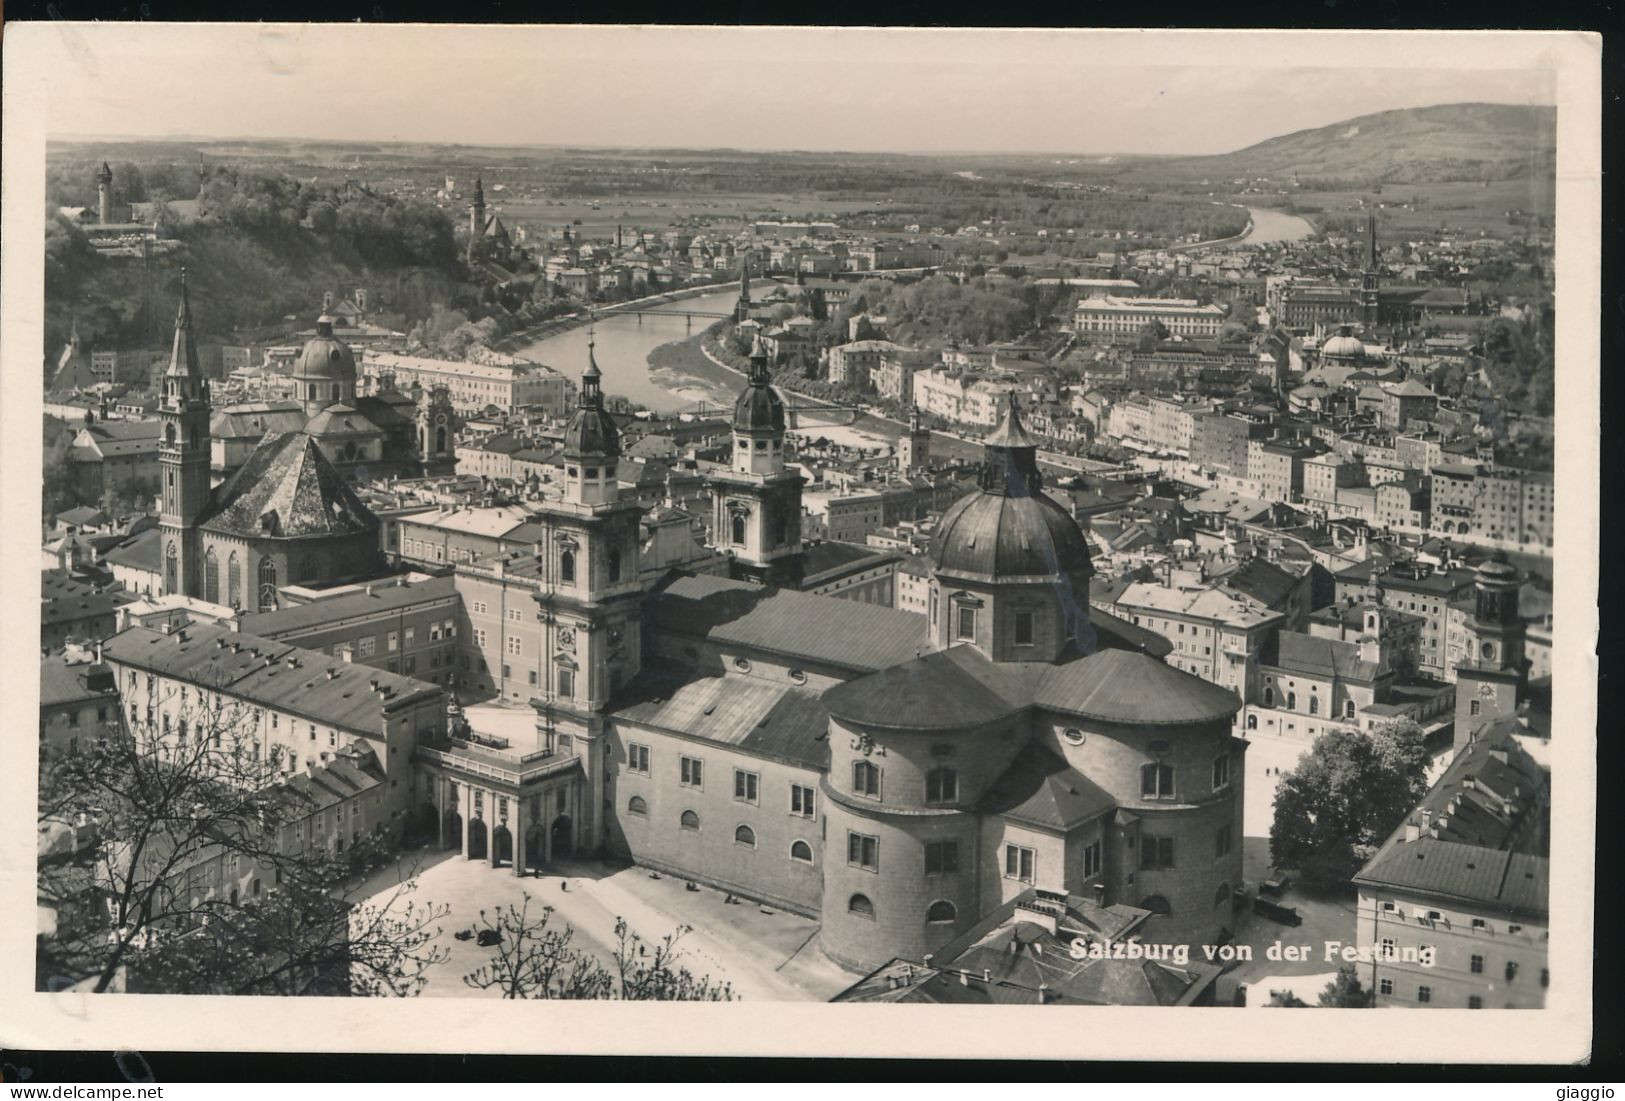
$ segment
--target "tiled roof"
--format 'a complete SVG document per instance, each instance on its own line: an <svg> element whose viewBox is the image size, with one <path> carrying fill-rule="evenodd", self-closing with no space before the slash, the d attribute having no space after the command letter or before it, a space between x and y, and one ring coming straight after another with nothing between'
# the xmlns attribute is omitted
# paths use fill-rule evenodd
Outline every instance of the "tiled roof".
<svg viewBox="0 0 1625 1101"><path fill-rule="evenodd" d="M654 597L654 627L664 633L703 637L713 642L863 672L881 669L911 659L927 646L925 631L918 614L877 606L788 590L768 590L748 583L707 575L680 575Z"/></svg>
<svg viewBox="0 0 1625 1101"><path fill-rule="evenodd" d="M969 645L934 652L833 687L825 693L823 701L831 716L838 720L897 729L920 730L953 730L992 723L1025 710L1028 704L1022 683Z"/></svg>
<svg viewBox="0 0 1625 1101"><path fill-rule="evenodd" d="M1104 649L1064 665L1045 666L1032 701L1036 707L1118 723L1158 725L1203 723L1229 719L1242 705L1234 693L1137 651Z"/></svg>
<svg viewBox="0 0 1625 1101"><path fill-rule="evenodd" d="M379 522L353 490L346 485L311 436L297 431L267 438L253 451L236 473L219 488L201 524L204 529L255 538L273 536L341 535L376 531ZM275 514L275 530L268 530L264 517Z"/></svg>
<svg viewBox="0 0 1625 1101"><path fill-rule="evenodd" d="M409 585L394 584L384 581L354 594L333 597L271 611L243 615L241 626L246 633L268 638L304 631L340 621L399 611L418 605L453 597L456 593L454 576L432 578Z"/></svg>
<svg viewBox="0 0 1625 1101"><path fill-rule="evenodd" d="M982 811L1047 829L1066 831L1113 808L1117 804L1111 795L1073 768L1060 756L1034 742L1029 742L1009 768L994 784L983 800Z"/></svg>
<svg viewBox="0 0 1625 1101"><path fill-rule="evenodd" d="M161 563L160 532L155 528L140 533L104 554L102 560L104 564L122 566L157 573Z"/></svg>
<svg viewBox="0 0 1625 1101"><path fill-rule="evenodd" d="M680 733L820 770L828 767L828 713L816 694L759 678L735 674L717 675L657 666L638 678L618 699L610 714L614 720Z"/></svg>
<svg viewBox="0 0 1625 1101"><path fill-rule="evenodd" d="M1272 647L1267 644L1259 665L1314 677L1334 677L1363 682L1374 681L1380 674L1377 664L1360 660L1360 644L1288 631L1281 631L1276 634Z"/></svg>
<svg viewBox="0 0 1625 1101"><path fill-rule="evenodd" d="M306 716L319 723L371 734L382 733L384 709L408 700L438 696L441 689L428 683L212 625L194 624L168 634L133 625L105 642L104 660L201 685L251 702ZM373 680L390 693L387 698L369 686Z"/></svg>
<svg viewBox="0 0 1625 1101"><path fill-rule="evenodd" d="M89 687L89 676L93 670L105 671L106 667L87 663L69 664L63 655L56 655L40 660L40 704L42 708L117 696L116 684L109 683L108 687L97 689Z"/></svg>

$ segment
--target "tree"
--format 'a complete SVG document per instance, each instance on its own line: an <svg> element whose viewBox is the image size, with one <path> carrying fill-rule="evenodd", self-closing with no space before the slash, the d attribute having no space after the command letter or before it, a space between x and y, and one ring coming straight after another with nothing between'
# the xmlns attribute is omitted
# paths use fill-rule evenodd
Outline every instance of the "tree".
<svg viewBox="0 0 1625 1101"><path fill-rule="evenodd" d="M1287 1007L1291 1008L1308 1007L1307 1003L1302 1000L1290 991L1272 991L1268 1007Z"/></svg>
<svg viewBox="0 0 1625 1101"><path fill-rule="evenodd" d="M1270 835L1271 859L1276 867L1296 869L1306 885L1325 890L1341 889L1426 792L1427 756L1420 727L1411 719L1396 719L1366 731L1340 729L1321 736L1295 770L1284 777L1276 793L1275 816Z"/></svg>
<svg viewBox="0 0 1625 1101"><path fill-rule="evenodd" d="M1374 1004L1374 998L1371 993L1365 990L1359 981L1354 966L1345 966L1339 969L1336 977L1319 996L1318 1003L1321 1007L1344 1008L1371 1008Z"/></svg>
<svg viewBox="0 0 1625 1101"><path fill-rule="evenodd" d="M1163 323L1155 319L1150 319L1140 327L1136 348L1140 351L1153 351L1159 343L1168 339L1169 331Z"/></svg>
<svg viewBox="0 0 1625 1101"><path fill-rule="evenodd" d="M508 999L681 1001L734 1001L731 985L696 976L678 964L679 942L692 928L683 925L657 942L646 942L618 916L615 925L615 941L610 967L586 951L572 947L573 927L548 928L554 908L544 905L536 917L529 914L531 899L527 892L520 907L508 905L492 918L480 910L481 935L498 938L492 962L463 977L470 989L497 989Z"/></svg>
<svg viewBox="0 0 1625 1101"><path fill-rule="evenodd" d="M328 849L310 825L318 808L309 786L285 782L277 751L261 752L249 708L201 688L190 705L171 694L153 702L150 719L131 702L128 728L112 728L82 748L42 759L38 814L41 836L69 835L87 842L40 859L39 891L70 918L41 943L37 980L43 988L77 982L96 993L109 990L126 974L135 989L169 993L411 995L422 988L426 970L447 955L435 942L446 907L415 903L410 876L383 902L359 902L363 876L382 865L390 851L382 833Z"/></svg>

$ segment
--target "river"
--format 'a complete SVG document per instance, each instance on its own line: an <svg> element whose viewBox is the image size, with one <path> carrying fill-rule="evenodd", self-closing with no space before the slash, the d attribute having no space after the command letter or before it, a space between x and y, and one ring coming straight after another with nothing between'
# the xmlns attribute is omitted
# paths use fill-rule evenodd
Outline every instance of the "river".
<svg viewBox="0 0 1625 1101"><path fill-rule="evenodd" d="M731 312L739 295L736 287L649 308L641 314L614 314L598 319L595 328L595 358L603 374L602 388L606 394L620 395L660 413L692 408L701 400L731 406L739 387L722 388L709 381L686 376L671 370L651 371L648 356L658 346L699 334L716 319L695 317L691 328L681 312L691 310L712 313ZM580 326L553 334L515 350L518 357L552 366L577 381L587 362L588 327Z"/></svg>
<svg viewBox="0 0 1625 1101"><path fill-rule="evenodd" d="M1262 208L1248 208L1253 223L1250 231L1241 239L1244 244L1258 245L1299 240L1314 234L1314 227L1310 222L1299 216Z"/></svg>

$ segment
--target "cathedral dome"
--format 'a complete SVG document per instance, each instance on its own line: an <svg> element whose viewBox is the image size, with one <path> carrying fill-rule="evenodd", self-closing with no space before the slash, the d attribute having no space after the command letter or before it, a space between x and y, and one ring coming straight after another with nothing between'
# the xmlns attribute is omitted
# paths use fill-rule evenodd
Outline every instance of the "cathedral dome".
<svg viewBox="0 0 1625 1101"><path fill-rule="evenodd" d="M1078 523L1063 507L1045 495L1015 496L981 491L964 498L951 507L940 522L931 549L937 569L994 580L1063 575L1087 576L1093 573L1087 541Z"/></svg>
<svg viewBox="0 0 1625 1101"><path fill-rule="evenodd" d="M333 318L325 314L318 320L317 335L306 343L295 366L293 376L297 379L355 383L357 372L355 358L351 348L333 335Z"/></svg>

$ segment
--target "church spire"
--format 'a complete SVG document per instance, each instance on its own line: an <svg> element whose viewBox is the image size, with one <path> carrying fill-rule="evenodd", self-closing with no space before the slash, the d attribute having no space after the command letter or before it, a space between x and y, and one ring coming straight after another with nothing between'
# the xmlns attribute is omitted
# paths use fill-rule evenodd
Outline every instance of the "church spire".
<svg viewBox="0 0 1625 1101"><path fill-rule="evenodd" d="M1369 211L1365 237L1365 259L1364 270L1368 272L1374 272L1377 268L1376 223L1375 211Z"/></svg>
<svg viewBox="0 0 1625 1101"><path fill-rule="evenodd" d="M1032 496L1042 489L1042 478L1037 466L1036 453L1039 441L1028 433L1020 421L1016 395L1012 393L1000 424L991 434L984 438L985 456L980 485L986 492L1013 497Z"/></svg>
<svg viewBox="0 0 1625 1101"><path fill-rule="evenodd" d="M176 318L171 360L166 372L170 376L178 376L201 381L202 372L192 332L192 324L185 266L181 270L181 286L180 299Z"/></svg>

